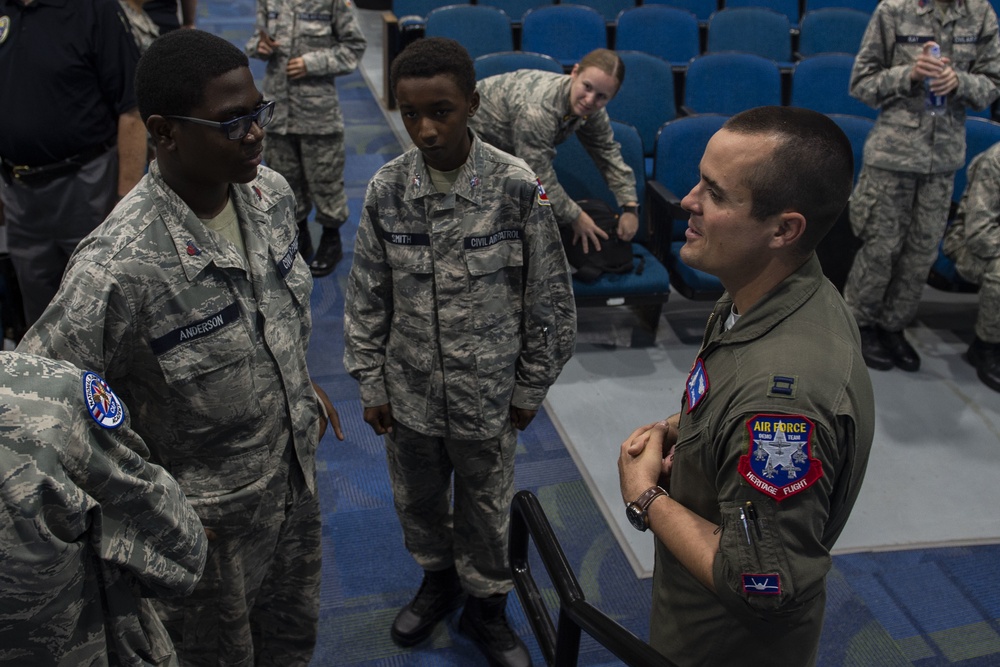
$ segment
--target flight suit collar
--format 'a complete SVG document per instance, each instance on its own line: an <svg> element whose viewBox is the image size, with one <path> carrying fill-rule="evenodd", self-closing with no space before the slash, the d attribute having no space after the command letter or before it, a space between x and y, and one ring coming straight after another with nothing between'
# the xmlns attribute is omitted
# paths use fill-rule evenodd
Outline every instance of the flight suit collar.
<svg viewBox="0 0 1000 667"><path fill-rule="evenodd" d="M719 343L743 343L761 337L808 301L819 288L825 278L819 260L814 253L805 263L767 294L746 313L741 315L736 325L723 335L724 339ZM727 292L720 300L713 313L713 324L716 319L725 320L731 310L733 301Z"/></svg>

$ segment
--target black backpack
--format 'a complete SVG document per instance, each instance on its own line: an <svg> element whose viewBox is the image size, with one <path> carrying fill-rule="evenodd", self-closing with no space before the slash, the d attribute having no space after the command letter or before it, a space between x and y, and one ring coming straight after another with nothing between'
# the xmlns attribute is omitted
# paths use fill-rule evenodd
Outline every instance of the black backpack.
<svg viewBox="0 0 1000 667"><path fill-rule="evenodd" d="M564 249L570 265L575 268L574 278L585 283L596 282L604 273L625 274L633 272L633 255L631 242L620 240L617 233L618 216L605 201L596 199L584 199L577 202L581 209L588 214L601 229L607 233L609 238L601 241L601 251L596 251L592 244L588 253L584 254L582 240L573 245L573 230L571 225L560 227ZM641 259L635 273L641 274L644 267L643 256L635 255Z"/></svg>

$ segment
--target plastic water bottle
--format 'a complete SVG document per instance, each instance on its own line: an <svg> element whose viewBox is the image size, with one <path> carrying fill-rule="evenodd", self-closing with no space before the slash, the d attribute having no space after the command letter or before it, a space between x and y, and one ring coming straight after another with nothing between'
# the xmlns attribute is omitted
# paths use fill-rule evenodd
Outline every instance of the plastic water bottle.
<svg viewBox="0 0 1000 667"><path fill-rule="evenodd" d="M926 95L925 100L925 109L932 115L944 114L946 108L946 95L937 95L932 92L930 88L931 78L925 78ZM935 43L930 48L928 52L933 58L940 59L940 47Z"/></svg>

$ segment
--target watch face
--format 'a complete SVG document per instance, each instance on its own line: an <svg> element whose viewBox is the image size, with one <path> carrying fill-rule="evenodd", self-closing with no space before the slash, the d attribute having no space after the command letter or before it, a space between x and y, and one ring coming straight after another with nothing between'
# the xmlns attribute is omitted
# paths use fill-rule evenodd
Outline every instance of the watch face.
<svg viewBox="0 0 1000 667"><path fill-rule="evenodd" d="M647 527L643 511L633 504L626 507L626 514L628 519L632 526L641 531L646 531Z"/></svg>

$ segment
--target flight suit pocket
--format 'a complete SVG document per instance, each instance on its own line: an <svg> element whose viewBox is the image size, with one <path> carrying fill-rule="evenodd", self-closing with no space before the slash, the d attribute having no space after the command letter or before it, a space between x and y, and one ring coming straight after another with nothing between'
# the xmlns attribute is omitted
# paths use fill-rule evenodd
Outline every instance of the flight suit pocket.
<svg viewBox="0 0 1000 667"><path fill-rule="evenodd" d="M774 533L774 516L770 505L764 502L730 501L721 503L722 525L720 549L731 565L730 586L754 607L763 611L777 609L794 594L785 555L780 541Z"/></svg>

